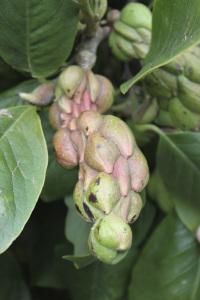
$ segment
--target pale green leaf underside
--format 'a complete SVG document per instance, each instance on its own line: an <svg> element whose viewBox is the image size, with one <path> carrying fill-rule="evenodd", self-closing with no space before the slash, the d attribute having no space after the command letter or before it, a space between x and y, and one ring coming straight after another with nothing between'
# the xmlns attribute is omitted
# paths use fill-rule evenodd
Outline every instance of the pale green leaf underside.
<svg viewBox="0 0 200 300"><path fill-rule="evenodd" d="M35 108L28 106L20 106L8 109L8 115L0 114L0 253L6 250L10 245L22 231L34 208L44 183L45 176L48 158L46 145L43 134L39 117L36 112Z"/></svg>
<svg viewBox="0 0 200 300"><path fill-rule="evenodd" d="M124 94L130 89L132 85L152 71L157 68L168 63L181 53L199 42L200 38L200 0L154 0L153 18L152 39L150 50L145 60L142 70L135 76L121 86L121 90Z"/></svg>

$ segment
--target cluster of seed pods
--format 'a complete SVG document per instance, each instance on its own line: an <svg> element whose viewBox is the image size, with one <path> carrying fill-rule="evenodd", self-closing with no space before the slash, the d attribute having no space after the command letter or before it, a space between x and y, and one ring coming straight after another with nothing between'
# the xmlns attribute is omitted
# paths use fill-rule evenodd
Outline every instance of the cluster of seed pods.
<svg viewBox="0 0 200 300"><path fill-rule="evenodd" d="M76 208L82 217L87 221L93 223L89 238L89 246L93 254L100 260L106 263L114 264L121 260L126 254L132 243L132 231L128 224L136 220L139 215L143 205L142 200L139 194L146 185L148 180L149 174L146 160L136 143L133 134L125 123L117 117L110 115L102 115L111 105L113 101L113 88L111 83L103 76L95 75L90 71L85 71L79 67L75 66L70 66L59 76L56 92L56 100L50 110L50 120L53 126L58 129L55 134L53 143L58 161L63 166L69 168L79 165L79 179L74 191L74 199Z"/></svg>

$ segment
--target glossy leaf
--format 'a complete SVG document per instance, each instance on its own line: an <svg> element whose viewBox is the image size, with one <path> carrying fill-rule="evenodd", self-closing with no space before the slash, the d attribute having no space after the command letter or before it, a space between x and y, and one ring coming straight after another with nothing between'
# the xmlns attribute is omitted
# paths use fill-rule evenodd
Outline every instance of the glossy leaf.
<svg viewBox="0 0 200 300"><path fill-rule="evenodd" d="M174 213L168 215L155 231L145 246L133 270L131 283L129 289L129 300L167 300L171 299L176 300L198 300L200 297L200 251L199 246L190 231L185 227Z"/></svg>
<svg viewBox="0 0 200 300"><path fill-rule="evenodd" d="M171 199L174 203L177 212L182 221L190 230L195 231L200 224L200 203L199 199L200 191L200 157L199 153L200 133L188 132L179 133L164 135L166 134L161 134L157 154L157 166L160 176L161 176L166 188L171 196Z"/></svg>
<svg viewBox="0 0 200 300"><path fill-rule="evenodd" d="M121 90L124 94L130 89L132 85L152 71L157 68L168 63L178 55L200 41L200 0L166 0L168 1L160 0L155 0L153 8L153 17L152 40L150 50L144 62L142 70L135 76L121 86Z"/></svg>
<svg viewBox="0 0 200 300"><path fill-rule="evenodd" d="M23 277L22 272L18 264L18 263L12 254L8 252L0 256L0 299L3 300L29 300L31 299L30 294Z"/></svg>
<svg viewBox="0 0 200 300"><path fill-rule="evenodd" d="M61 0L17 0L19 1L11 0L1 0L0 21L0 37L0 56L9 64L13 67L22 71L30 72L33 77L45 77L55 72L60 67L70 54L74 41L77 29L78 15L78 8L76 2L72 0L63 1Z"/></svg>
<svg viewBox="0 0 200 300"><path fill-rule="evenodd" d="M0 110L0 253L6 250L21 232L23 228L30 216L36 204L44 182L47 165L47 150L41 126L40 120L34 108L30 106L20 106L6 110Z"/></svg>

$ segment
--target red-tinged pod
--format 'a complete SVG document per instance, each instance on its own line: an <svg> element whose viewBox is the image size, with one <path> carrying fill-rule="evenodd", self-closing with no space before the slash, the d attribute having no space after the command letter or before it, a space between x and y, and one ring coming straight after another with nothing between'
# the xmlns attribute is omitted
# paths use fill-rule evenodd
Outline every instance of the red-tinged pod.
<svg viewBox="0 0 200 300"><path fill-rule="evenodd" d="M131 176L131 185L132 189L136 192L138 192L142 191L147 184L149 179L149 171L146 159L138 147L134 152L134 153L128 160L129 168Z"/></svg>
<svg viewBox="0 0 200 300"><path fill-rule="evenodd" d="M97 112L92 111L89 111L82 113L78 119L77 122L78 129L82 131L85 135L85 136L89 136L91 134L97 131L102 123L103 119L103 117Z"/></svg>
<svg viewBox="0 0 200 300"><path fill-rule="evenodd" d="M127 159L126 159L122 156L120 156L115 163L113 171L113 176L118 182L120 189L121 194L122 196L126 196L131 188L131 184L129 168Z"/></svg>
<svg viewBox="0 0 200 300"><path fill-rule="evenodd" d="M96 75L97 78L99 82L100 87L99 90L99 94L96 100L96 104L100 113L104 113L106 111L112 106L114 99L114 89L112 83L105 77L100 75Z"/></svg>
<svg viewBox="0 0 200 300"><path fill-rule="evenodd" d="M98 171L102 171L108 173L112 173L114 166L115 163L120 154L118 149L116 145L111 141L106 139L98 133L96 132L92 134L88 137L88 139L86 145L84 158L87 164L92 168L93 168Z"/></svg>
<svg viewBox="0 0 200 300"><path fill-rule="evenodd" d="M49 110L49 119L51 126L55 129L59 129L61 127L62 123L61 114L61 110L57 103L56 102L52 104Z"/></svg>
<svg viewBox="0 0 200 300"><path fill-rule="evenodd" d="M71 139L74 145L76 150L77 150L79 157L79 161L80 163L84 161L84 152L85 148L86 140L84 136L80 131L76 130L76 131L71 132Z"/></svg>
<svg viewBox="0 0 200 300"><path fill-rule="evenodd" d="M99 127L99 131L106 139L111 141L116 144L120 151L122 155L126 158L127 158L132 155L136 146L136 144L135 139L131 131L127 125L121 120L117 117L111 115L108 115L104 116L103 122L100 128Z"/></svg>
<svg viewBox="0 0 200 300"><path fill-rule="evenodd" d="M75 167L78 163L78 154L74 147L72 142L70 138L70 132L66 129L59 129L54 136L53 141L53 143L56 155L58 161L62 166L67 168L71 168Z"/></svg>

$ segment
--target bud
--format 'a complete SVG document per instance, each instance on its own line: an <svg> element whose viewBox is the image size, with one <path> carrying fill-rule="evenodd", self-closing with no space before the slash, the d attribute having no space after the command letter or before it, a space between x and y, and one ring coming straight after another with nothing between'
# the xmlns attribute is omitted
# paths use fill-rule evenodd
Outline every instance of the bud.
<svg viewBox="0 0 200 300"><path fill-rule="evenodd" d="M91 19L94 21L100 21L103 17L106 12L107 8L107 0L80 0L80 2L81 8L85 15L86 21L88 21L87 18Z"/></svg>
<svg viewBox="0 0 200 300"><path fill-rule="evenodd" d="M85 74L83 69L78 66L74 65L67 67L60 75L58 79L58 87L65 93L67 97L72 98L77 88L80 86L81 82L84 78Z"/></svg>
<svg viewBox="0 0 200 300"><path fill-rule="evenodd" d="M54 95L54 86L50 81L49 83L45 83L40 85L31 93L25 93L23 92L19 93L19 96L23 99L33 104L41 106L45 106L49 104L53 101Z"/></svg>
<svg viewBox="0 0 200 300"><path fill-rule="evenodd" d="M135 192L139 192L142 191L145 186L146 186L149 179L149 172L147 162L144 156L138 147L137 149L135 149L134 153L128 160L129 167L131 178L131 184L132 188Z"/></svg>
<svg viewBox="0 0 200 300"><path fill-rule="evenodd" d="M91 230L89 238L89 246L93 254L100 260L105 263L111 264L115 264L119 262L127 254L127 250L131 247L132 239L132 233L129 225L125 223L122 219L117 216L113 214L104 217L98 220L94 225Z"/></svg>
<svg viewBox="0 0 200 300"><path fill-rule="evenodd" d="M112 176L102 172L100 172L91 182L88 188L86 198L88 203L89 203L95 208L100 210L105 214L109 214L112 209L116 203L120 198L120 192L118 184L112 177Z"/></svg>
<svg viewBox="0 0 200 300"><path fill-rule="evenodd" d="M126 158L132 155L133 152L135 147L136 147L136 143L133 135L130 129L129 128L123 121L116 117L111 115L107 115L103 117L103 122L99 130L99 131L107 140L111 141L115 144L116 144L120 151L122 155Z"/></svg>
<svg viewBox="0 0 200 300"><path fill-rule="evenodd" d="M75 167L78 163L78 156L77 152L74 147L70 138L70 134L68 130L66 129L59 129L54 136L53 140L53 144L55 149L56 155L58 161L62 166L67 168L71 168Z"/></svg>
<svg viewBox="0 0 200 300"><path fill-rule="evenodd" d="M96 102L98 108L98 112L101 113L105 112L106 111L112 106L114 99L114 89L112 83L105 77L100 75L96 75L97 80L98 79L100 87L99 89L99 93Z"/></svg>
<svg viewBox="0 0 200 300"><path fill-rule="evenodd" d="M105 138L98 133L97 132L92 134L91 134L88 139L85 150L85 155L84 157L87 164L92 168L100 172L102 171L108 173L112 173L114 165L116 161L120 154L117 147L113 142L108 139Z"/></svg>

